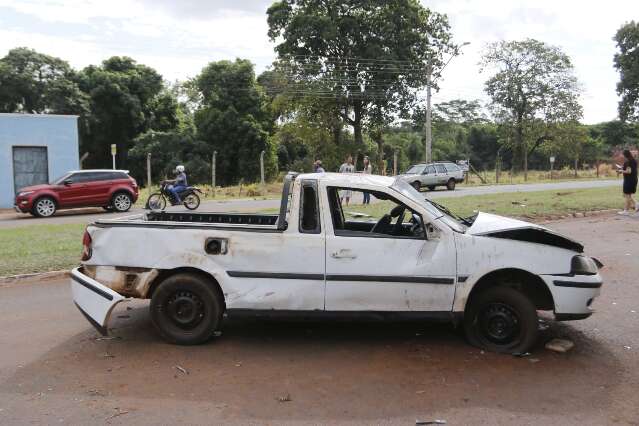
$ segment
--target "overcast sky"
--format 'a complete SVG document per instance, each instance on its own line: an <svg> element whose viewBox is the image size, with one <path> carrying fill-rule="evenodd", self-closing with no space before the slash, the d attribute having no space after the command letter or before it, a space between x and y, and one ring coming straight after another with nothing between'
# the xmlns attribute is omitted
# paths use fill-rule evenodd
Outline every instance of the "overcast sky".
<svg viewBox="0 0 639 426"><path fill-rule="evenodd" d="M183 79L197 74L207 62L222 59L247 58L254 62L259 73L274 59L273 46L267 39L266 10L271 1L258 0L0 0L0 57L13 47L25 46L66 59L77 69L115 55L127 55L158 70L168 80ZM482 89L486 76L479 73L478 63L481 51L490 41L535 38L560 47L572 57L578 78L583 86L584 121L589 124L616 118L617 99L615 86L618 76L612 64L615 47L611 37L622 24L632 19L639 19L639 0L582 1L566 0L437 0L431 1L421 0L425 6L442 13L448 14L456 42L472 42L464 48L462 56L454 59L445 71L440 92L435 95L434 102L456 98L485 99Z"/></svg>

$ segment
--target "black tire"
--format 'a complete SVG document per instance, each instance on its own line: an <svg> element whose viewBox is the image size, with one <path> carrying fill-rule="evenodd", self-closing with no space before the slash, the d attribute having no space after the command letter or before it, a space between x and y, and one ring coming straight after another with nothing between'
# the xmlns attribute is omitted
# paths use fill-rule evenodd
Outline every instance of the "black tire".
<svg viewBox="0 0 639 426"><path fill-rule="evenodd" d="M150 195L147 201L146 206L147 209L156 210L163 210L166 208L167 200L162 194L158 192L159 193L154 193Z"/></svg>
<svg viewBox="0 0 639 426"><path fill-rule="evenodd" d="M447 189L450 190L454 190L456 185L456 181L452 178L450 179L449 179L446 185Z"/></svg>
<svg viewBox="0 0 639 426"><path fill-rule="evenodd" d="M434 191L436 188L437 187L433 185L429 185L431 186L428 186L428 188L430 191Z"/></svg>
<svg viewBox="0 0 639 426"><path fill-rule="evenodd" d="M198 195L194 192L193 192L189 194L183 199L183 204L186 208L190 210L194 210L198 208L200 204L200 199Z"/></svg>
<svg viewBox="0 0 639 426"><path fill-rule="evenodd" d="M133 204L132 196L129 193L125 192L116 192L112 197L110 206L117 212L123 213L129 211Z"/></svg>
<svg viewBox="0 0 639 426"><path fill-rule="evenodd" d="M420 191L421 187L421 185L419 181L416 181L411 184L417 191Z"/></svg>
<svg viewBox="0 0 639 426"><path fill-rule="evenodd" d="M477 295L466 310L464 318L464 330L469 343L480 348L499 353L524 353L529 351L537 341L538 333L538 318L535 306L525 295L514 289L506 287L492 287Z"/></svg>
<svg viewBox="0 0 639 426"><path fill-rule="evenodd" d="M151 319L163 339L170 343L182 345L194 345L203 343L209 340L220 325L223 311L223 302L219 293L212 283L200 275L188 273L178 273L167 278L159 284L153 293L150 305Z"/></svg>
<svg viewBox="0 0 639 426"><path fill-rule="evenodd" d="M50 217L54 215L57 209L57 205L54 199L50 197L44 196L35 201L32 208L32 214L37 217L41 217L43 218Z"/></svg>

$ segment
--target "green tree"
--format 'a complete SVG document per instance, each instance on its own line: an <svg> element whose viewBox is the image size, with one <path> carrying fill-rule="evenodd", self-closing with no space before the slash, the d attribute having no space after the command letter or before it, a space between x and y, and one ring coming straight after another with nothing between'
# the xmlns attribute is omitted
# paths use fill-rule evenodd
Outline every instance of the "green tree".
<svg viewBox="0 0 639 426"><path fill-rule="evenodd" d="M491 70L492 74L485 84L485 91L491 98L493 111L497 120L508 125L512 132L513 147L517 158L522 159L525 179L527 178L528 158L542 143L552 137L551 131L556 123L565 121L578 120L582 115L582 108L578 101L580 91L570 58L558 47L550 46L538 40L527 39L523 41L503 41L490 44L484 53L481 64L483 72Z"/></svg>
<svg viewBox="0 0 639 426"><path fill-rule="evenodd" d="M27 48L16 48L9 51L7 55L0 59L0 112L52 113L57 114L84 114L87 110L87 99L78 87L76 74L68 63L58 58L43 54Z"/></svg>
<svg viewBox="0 0 639 426"><path fill-rule="evenodd" d="M113 57L106 60L99 66L90 65L79 73L80 88L89 96L91 113L81 125L81 150L90 153L87 162L90 166L103 167L110 165L110 144L117 144L117 166L122 167L143 167L139 164L127 162L128 152L133 145L133 139L157 125L159 130L166 130L172 127L177 121L175 108L177 104L164 89L162 78L156 71L127 57Z"/></svg>
<svg viewBox="0 0 639 426"><path fill-rule="evenodd" d="M256 80L252 63L247 60L236 59L234 62L228 61L213 62L206 66L193 82L201 100L200 108L195 114L198 139L207 143L211 154L215 149L218 153L217 160L219 183L224 184L235 183L239 178L252 182L259 181L260 173L259 157L261 151L265 151L265 165L267 176L272 177L277 173L277 158L275 145L269 137L268 130L273 126L267 106L267 100Z"/></svg>
<svg viewBox="0 0 639 426"><path fill-rule="evenodd" d="M288 80L287 92L296 98L309 98L308 104L325 103L324 109L336 135L342 125L352 126L355 144L364 145L364 129L368 127L379 146L378 150L381 154L382 133L397 115L406 113L415 106L417 90L425 85L425 68L428 60L435 71L442 67L445 55L457 49L451 40L450 28L446 16L423 8L417 0L390 0L383 2L368 0L345 2L337 0L316 1L312 0L287 0L273 3L267 12L270 39L278 42L276 48L279 58L276 67Z"/></svg>
<svg viewBox="0 0 639 426"><path fill-rule="evenodd" d="M626 120L639 121L639 23L631 21L620 28L614 36L614 40L619 50L614 57L614 65L620 74L620 80L617 84L617 92L621 97L618 108L620 118L624 121Z"/></svg>

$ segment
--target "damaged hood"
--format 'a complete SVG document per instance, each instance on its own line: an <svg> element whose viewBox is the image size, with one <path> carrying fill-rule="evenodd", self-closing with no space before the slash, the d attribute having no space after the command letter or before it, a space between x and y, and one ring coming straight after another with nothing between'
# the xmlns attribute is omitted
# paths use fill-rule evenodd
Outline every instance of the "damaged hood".
<svg viewBox="0 0 639 426"><path fill-rule="evenodd" d="M519 220L491 214L480 212L476 217L472 225L468 228L466 232L471 235L510 239L513 240L543 244L562 248L582 253L584 248L581 243L555 232L543 226Z"/></svg>

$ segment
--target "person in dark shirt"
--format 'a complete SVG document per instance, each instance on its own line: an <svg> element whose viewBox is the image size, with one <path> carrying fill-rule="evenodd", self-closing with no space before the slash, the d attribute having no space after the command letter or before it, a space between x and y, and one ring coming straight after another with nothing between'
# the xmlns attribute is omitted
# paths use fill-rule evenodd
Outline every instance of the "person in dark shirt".
<svg viewBox="0 0 639 426"><path fill-rule="evenodd" d="M627 148L623 153L625 160L623 168L617 172L623 174L623 193L625 200L624 210L618 213L622 215L628 215L633 210L637 211L639 208L633 197L636 192L638 180L637 169L637 161L629 150Z"/></svg>
<svg viewBox="0 0 639 426"><path fill-rule="evenodd" d="M174 196L176 204L181 204L181 199L179 193L187 188L187 177L185 173L185 167L182 165L178 165L176 168L176 173L177 175L175 180L173 180L173 185L170 185L168 188Z"/></svg>

